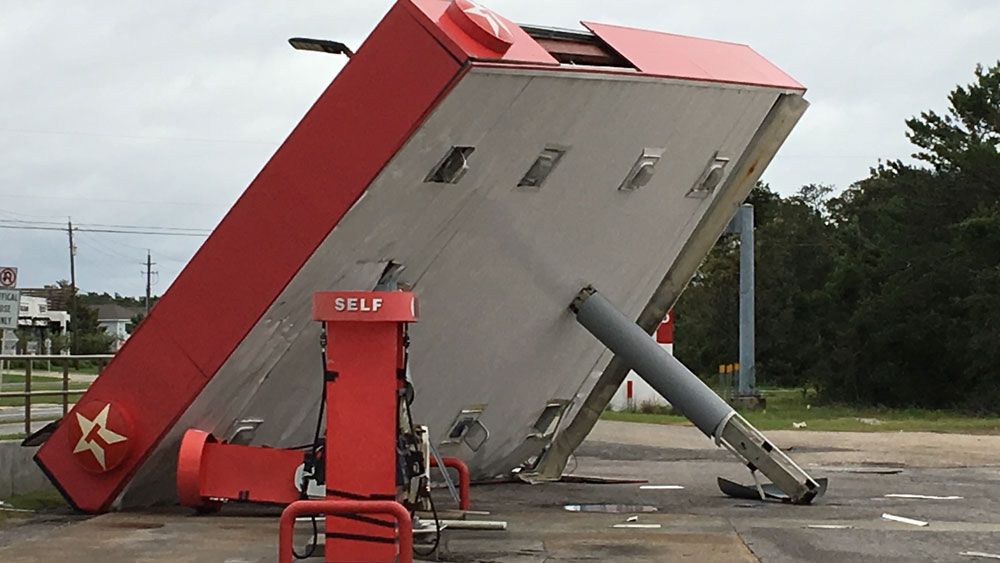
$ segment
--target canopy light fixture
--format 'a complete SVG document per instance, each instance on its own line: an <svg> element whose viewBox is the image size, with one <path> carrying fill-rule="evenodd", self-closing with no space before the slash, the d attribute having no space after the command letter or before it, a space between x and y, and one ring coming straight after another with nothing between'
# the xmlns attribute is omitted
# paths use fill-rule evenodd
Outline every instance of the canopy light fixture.
<svg viewBox="0 0 1000 563"><path fill-rule="evenodd" d="M561 146L549 145L541 152L529 169L518 183L516 187L526 189L536 189L540 188L547 178L555 168L567 149Z"/></svg>
<svg viewBox="0 0 1000 563"><path fill-rule="evenodd" d="M459 181L469 169L468 158L475 149L475 147L469 146L453 146L445 156L431 171L425 179L425 182L453 184L457 184Z"/></svg>
<svg viewBox="0 0 1000 563"><path fill-rule="evenodd" d="M717 150L710 159L706 168L692 188L688 193L686 197L699 198L704 198L716 189L725 175L727 166L730 160L729 158L719 156Z"/></svg>
<svg viewBox="0 0 1000 563"><path fill-rule="evenodd" d="M349 58L353 56L354 52L343 43L329 40L306 38L297 37L288 39L291 46L297 50L305 50L323 52L333 54L343 54Z"/></svg>
<svg viewBox="0 0 1000 563"><path fill-rule="evenodd" d="M621 191L635 191L647 184L655 171L655 167L664 152L664 148L647 148L643 149L641 155L633 165L618 189Z"/></svg>

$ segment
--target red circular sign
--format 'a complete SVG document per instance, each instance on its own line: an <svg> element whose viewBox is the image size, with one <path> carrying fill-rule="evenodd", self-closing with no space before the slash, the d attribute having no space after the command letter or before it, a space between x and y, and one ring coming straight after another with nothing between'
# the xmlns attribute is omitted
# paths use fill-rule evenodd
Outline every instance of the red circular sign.
<svg viewBox="0 0 1000 563"><path fill-rule="evenodd" d="M17 270L13 268L5 267L0 269L0 287L13 287L16 285L17 275Z"/></svg>
<svg viewBox="0 0 1000 563"><path fill-rule="evenodd" d="M68 424L69 446L76 460L85 470L96 473L102 473L114 469L126 458L130 448L131 427L122 409L115 404L105 401L89 400L78 405L63 424Z"/></svg>
<svg viewBox="0 0 1000 563"><path fill-rule="evenodd" d="M454 22L466 33L481 44L498 53L505 53L513 44L515 40L512 30L514 24L472 0L453 0L446 12L450 18Z"/></svg>

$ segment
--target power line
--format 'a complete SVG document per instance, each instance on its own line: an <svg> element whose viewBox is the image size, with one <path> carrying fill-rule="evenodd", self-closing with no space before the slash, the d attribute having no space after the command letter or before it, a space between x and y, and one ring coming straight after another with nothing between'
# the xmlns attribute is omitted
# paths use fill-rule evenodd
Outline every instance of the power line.
<svg viewBox="0 0 1000 563"><path fill-rule="evenodd" d="M83 243L90 248L112 258L128 260L133 260L136 256L129 256L120 252L116 249L106 243L102 242L100 238L90 233L79 233L81 236L78 241Z"/></svg>
<svg viewBox="0 0 1000 563"><path fill-rule="evenodd" d="M177 227L134 225L108 224L101 223L76 223L77 227L93 228L96 227L102 228L123 229L157 230L172 231L198 232L199 234L203 232L210 232L210 229ZM0 224L37 225L53 226L59 225L61 229L62 222L29 220L9 219L0 219Z"/></svg>
<svg viewBox="0 0 1000 563"><path fill-rule="evenodd" d="M208 232L198 233L154 231L132 230L100 229L93 229L73 227L73 231L81 232L121 234L168 236L206 237L212 233ZM66 232L66 228L42 226L18 225L10 225L0 224L0 229L31 230L54 231Z"/></svg>

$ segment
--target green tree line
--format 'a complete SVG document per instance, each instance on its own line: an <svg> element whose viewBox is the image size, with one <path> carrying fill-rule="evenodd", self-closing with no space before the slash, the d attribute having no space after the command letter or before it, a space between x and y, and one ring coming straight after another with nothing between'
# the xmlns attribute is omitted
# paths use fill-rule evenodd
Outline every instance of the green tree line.
<svg viewBox="0 0 1000 563"><path fill-rule="evenodd" d="M950 92L947 113L924 112L906 122L906 135L915 148L915 164L893 161L877 164L867 177L835 196L830 186L808 185L786 198L759 184L748 199L756 212L756 311L758 384L815 387L822 399L861 405L908 406L961 409L978 412L1000 413L1000 133L1000 62L989 68L977 67L973 81ZM677 356L699 373L710 376L720 364L738 359L738 239L723 235L676 306Z"/></svg>

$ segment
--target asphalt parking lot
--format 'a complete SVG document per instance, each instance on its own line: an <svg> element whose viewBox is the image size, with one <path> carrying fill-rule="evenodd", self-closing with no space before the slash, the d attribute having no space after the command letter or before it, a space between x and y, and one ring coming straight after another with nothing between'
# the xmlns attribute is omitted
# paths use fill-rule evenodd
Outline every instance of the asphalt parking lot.
<svg viewBox="0 0 1000 563"><path fill-rule="evenodd" d="M769 432L769 436L815 476L830 477L828 495L809 507L729 499L717 491L716 476L749 483L748 471L692 428L605 422L600 423L569 466L575 475L637 480L674 487L650 489L639 483L599 484L586 483L506 484L473 486L473 509L490 513L470 518L507 521L507 531L445 530L438 560L453 561L961 561L991 560L968 553L1000 554L1000 437L915 433L871 433ZM61 512L37 515L0 529L0 560L7 562L34 561L67 561L111 563L119 561L274 561L278 525L274 512L195 516L180 509L139 513L115 513L88 519ZM928 523L921 526L884 519L886 513ZM569 511L565 505L613 505ZM941 498L910 498L885 495L921 495ZM300 545L307 540L305 529L300 530Z"/></svg>

